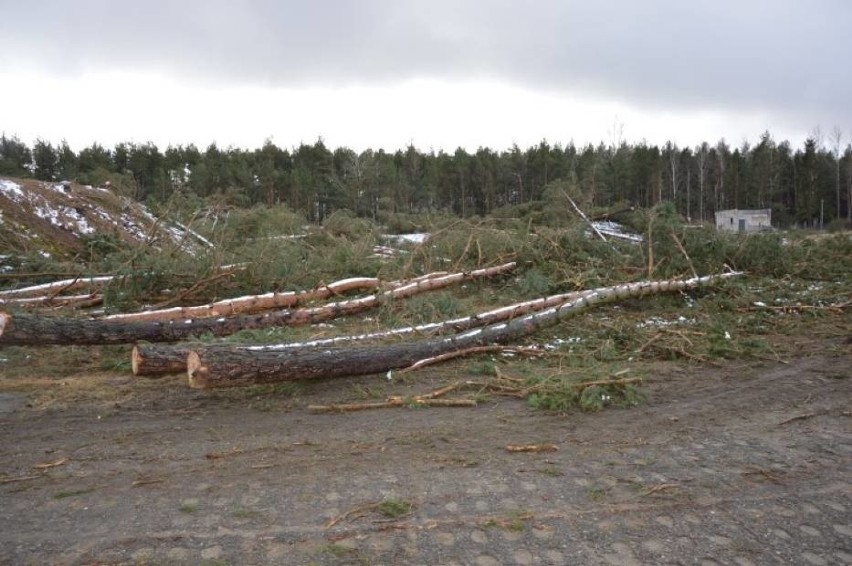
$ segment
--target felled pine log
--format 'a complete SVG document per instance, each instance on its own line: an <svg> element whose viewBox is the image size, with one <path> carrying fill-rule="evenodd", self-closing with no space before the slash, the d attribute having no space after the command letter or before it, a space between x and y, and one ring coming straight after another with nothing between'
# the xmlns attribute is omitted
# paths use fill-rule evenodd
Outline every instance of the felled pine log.
<svg viewBox="0 0 852 566"><path fill-rule="evenodd" d="M95 306L103 303L103 295L94 293L92 294L68 295L47 295L32 297L28 297L0 298L0 306L7 306L27 308L71 307L79 308Z"/></svg>
<svg viewBox="0 0 852 566"><path fill-rule="evenodd" d="M0 345L79 345L132 343L140 341L155 342L175 342L204 334L219 336L229 335L245 329L258 329L282 326L312 324L369 310L385 302L403 299L424 292L439 289L461 282L503 274L516 267L514 262L468 272L458 272L430 278L423 278L381 293L355 299L336 302L311 308L289 309L260 314L229 317L192 319L160 322L90 319L46 316L33 314L0 312Z"/></svg>
<svg viewBox="0 0 852 566"><path fill-rule="evenodd" d="M0 291L0 298L4 299L35 296L48 294L49 295L57 295L60 293L89 287L100 286L113 280L114 276L96 276L92 277L80 277L14 289L9 289Z"/></svg>
<svg viewBox="0 0 852 566"><path fill-rule="evenodd" d="M553 307L592 291L580 291L549 296L498 308L466 317L433 323L404 327L383 331L313 340L308 342L258 345L244 344L214 344L186 343L173 345L151 344L137 344L133 349L131 357L131 365L134 375L155 378L171 373L184 373L186 369L186 360L189 352L211 349L231 349L276 350L294 348L323 347L402 336L415 333L419 336L432 336L454 332L458 332L516 318L523 315Z"/></svg>
<svg viewBox="0 0 852 566"><path fill-rule="evenodd" d="M333 296L357 290L373 290L381 287L381 281L376 278L359 277L341 280L306 291L274 292L257 295L251 295L218 301L204 305L168 308L131 313L123 313L105 316L103 320L140 321L156 321L161 322L212 317L232 316L238 314L248 314L277 309L291 308L309 301L326 299Z"/></svg>
<svg viewBox="0 0 852 566"><path fill-rule="evenodd" d="M534 333L592 306L622 299L666 292L687 290L714 283L738 274L727 273L682 280L638 282L597 289L554 307L505 322L494 324L445 337L396 344L349 347L269 349L221 348L189 352L187 359L187 372L190 386L196 388L228 387L318 378L326 378L381 373L409 366L420 360L484 345L506 343Z"/></svg>

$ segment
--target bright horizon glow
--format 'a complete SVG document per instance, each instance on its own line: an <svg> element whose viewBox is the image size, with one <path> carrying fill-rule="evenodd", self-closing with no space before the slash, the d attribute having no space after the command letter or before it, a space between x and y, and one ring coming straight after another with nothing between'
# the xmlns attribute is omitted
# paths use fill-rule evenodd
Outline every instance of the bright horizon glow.
<svg viewBox="0 0 852 566"><path fill-rule="evenodd" d="M109 149L119 142L154 143L162 150L168 146L195 144L201 151L214 142L220 147L260 148L267 138L280 147L290 148L322 138L328 148L348 147L358 152L366 149L395 151L413 144L419 151L442 150L450 154L459 146L472 153L482 146L500 152L517 144L522 150L546 140L553 145L646 141L659 146L671 141L681 147L693 147L704 141L713 144L724 138L731 146L755 142L767 129L777 141L789 140L796 147L804 141L806 132L786 124L774 123L769 116L716 111L652 111L620 102L562 93L535 91L494 80L445 81L434 79L419 79L378 86L316 87L290 88L234 85L223 88L177 80L163 75L131 73L91 73L75 78L50 77L32 72L1 73L0 129L8 136L15 135L30 146L38 137L56 144L65 138L75 152L96 142Z"/></svg>

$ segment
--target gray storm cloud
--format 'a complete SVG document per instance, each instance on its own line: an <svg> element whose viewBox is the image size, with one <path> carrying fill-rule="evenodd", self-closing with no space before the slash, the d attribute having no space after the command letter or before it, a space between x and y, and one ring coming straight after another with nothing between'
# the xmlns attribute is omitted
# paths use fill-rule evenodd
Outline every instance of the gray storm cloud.
<svg viewBox="0 0 852 566"><path fill-rule="evenodd" d="M656 109L762 111L811 125L852 127L852 75L844 65L852 44L847 28L852 18L852 3L847 0L633 1L574 2L568 1L447 0L400 2L391 0L285 1L153 1L133 3L98 0L19 2L2 1L0 68L33 67L57 74L76 74L95 70L156 71L216 85L237 82L290 86L388 83L417 77L498 79L536 89L582 93Z"/></svg>

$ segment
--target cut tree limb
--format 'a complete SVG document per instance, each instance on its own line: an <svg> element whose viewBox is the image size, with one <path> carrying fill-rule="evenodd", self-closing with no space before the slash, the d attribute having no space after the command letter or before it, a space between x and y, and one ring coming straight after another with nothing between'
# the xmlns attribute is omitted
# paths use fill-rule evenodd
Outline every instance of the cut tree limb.
<svg viewBox="0 0 852 566"><path fill-rule="evenodd" d="M397 344L343 348L337 347L275 350L219 349L188 353L187 372L190 386L196 388L226 387L307 379L374 374L409 366L420 360L475 347L509 342L532 334L545 327L553 325L577 312L597 304L650 294L691 289L716 282L739 274L729 273L684 280L659 281L632 283L599 289L556 307L521 317L505 323L495 324L446 337Z"/></svg>
<svg viewBox="0 0 852 566"><path fill-rule="evenodd" d="M342 301L312 308L287 309L264 314L158 322L87 319L0 312L0 345L41 345L54 344L69 345L130 343L139 341L156 342L175 342L207 333L217 336L225 336L241 330L311 324L368 310L385 302L407 298L419 293L442 288L461 282L503 274L516 267L514 262L468 272L460 272L432 278L423 279L380 293L357 299Z"/></svg>

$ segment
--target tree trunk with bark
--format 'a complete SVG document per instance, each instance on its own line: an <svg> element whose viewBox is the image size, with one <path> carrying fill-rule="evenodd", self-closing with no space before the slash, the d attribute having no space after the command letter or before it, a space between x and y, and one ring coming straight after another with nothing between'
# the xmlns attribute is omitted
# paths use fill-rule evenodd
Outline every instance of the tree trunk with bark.
<svg viewBox="0 0 852 566"><path fill-rule="evenodd" d="M446 337L398 344L339 348L303 348L274 350L241 348L204 350L190 352L187 358L187 370L190 386L196 388L227 387L309 379L373 374L406 367L420 360L456 351L497 343L504 343L533 334L542 328L553 325L577 312L601 303L650 294L690 289L709 284L737 274L730 273L684 280L640 282L599 289L552 308L503 323L495 324Z"/></svg>
<svg viewBox="0 0 852 566"><path fill-rule="evenodd" d="M53 317L21 313L10 313L0 312L0 345L89 345L131 343L139 341L156 342L175 342L208 333L217 336L230 335L241 330L312 324L369 310L384 302L402 299L427 291L443 288L460 282L503 274L514 268L515 262L464 273L459 272L438 277L422 279L376 295L310 308L277 311L270 313L230 317L194 319L160 322L133 321Z"/></svg>
<svg viewBox="0 0 852 566"><path fill-rule="evenodd" d="M275 292L241 297L214 302L206 305L170 308L131 313L124 313L105 316L102 320L121 321L155 321L162 322L202 318L232 316L239 314L249 314L278 309L291 308L315 300L323 300L336 295L357 290L374 290L382 284L377 278L352 278L342 280L307 291L289 292L279 293Z"/></svg>
<svg viewBox="0 0 852 566"><path fill-rule="evenodd" d="M523 315L559 305L594 291L578 291L523 302L462 318L411 327L396 328L391 330L357 335L342 336L299 343L269 344L263 345L239 344L191 344L169 345L137 344L133 349L131 360L134 375L156 378L168 373L181 373L186 371L186 357L192 351L199 352L203 350L226 349L250 349L254 351L325 347L347 343L368 341L414 334L434 336L451 332L458 332L516 318Z"/></svg>

